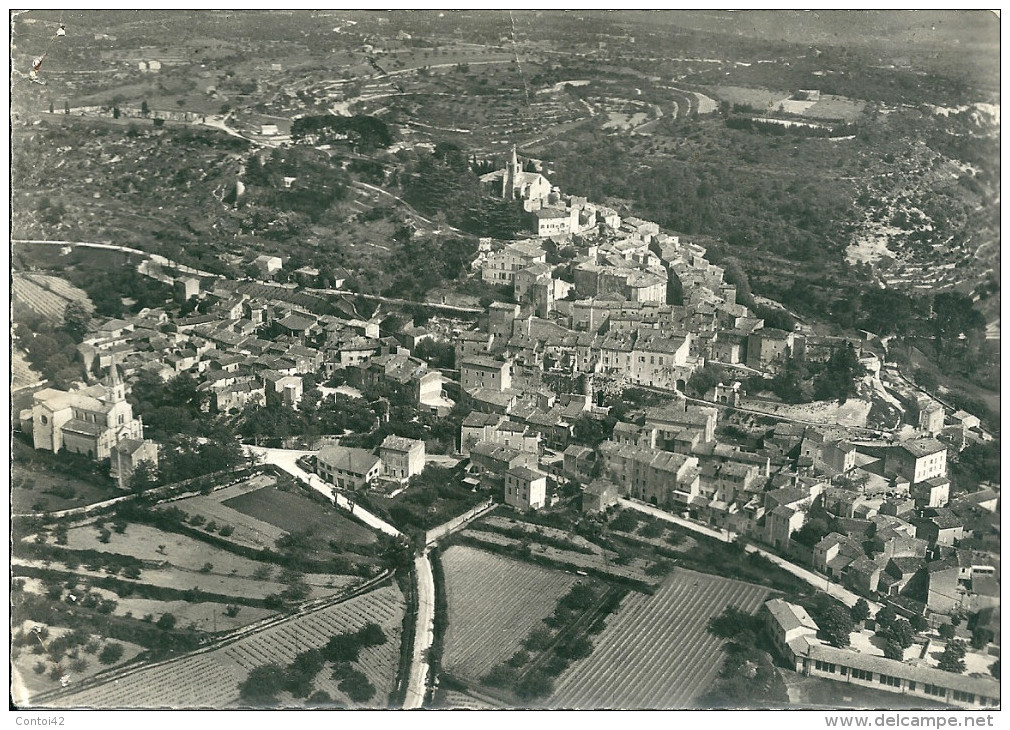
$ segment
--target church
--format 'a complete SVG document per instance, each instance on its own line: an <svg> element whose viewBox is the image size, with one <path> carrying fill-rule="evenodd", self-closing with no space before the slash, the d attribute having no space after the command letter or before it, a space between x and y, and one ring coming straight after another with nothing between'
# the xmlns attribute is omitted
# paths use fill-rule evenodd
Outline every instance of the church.
<svg viewBox="0 0 1010 730"><path fill-rule="evenodd" d="M503 170L498 170L481 176L480 180L483 191L509 201L522 201L524 208L528 213L539 209L548 201L552 190L550 182L541 173L524 171L518 160L516 147L513 146L510 159Z"/></svg>
<svg viewBox="0 0 1010 730"><path fill-rule="evenodd" d="M47 388L34 393L33 407L20 413L23 430L31 429L35 449L42 449L56 453L62 450L86 455L96 460L111 459L115 445L126 439L143 441L143 424L141 419L133 415L132 405L126 400L125 387L117 366L113 363L104 382L90 387L70 392Z"/></svg>

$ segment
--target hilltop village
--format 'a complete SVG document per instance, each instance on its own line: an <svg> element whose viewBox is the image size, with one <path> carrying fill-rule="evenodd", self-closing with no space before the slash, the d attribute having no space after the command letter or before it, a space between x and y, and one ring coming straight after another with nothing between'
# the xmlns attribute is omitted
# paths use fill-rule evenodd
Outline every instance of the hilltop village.
<svg viewBox="0 0 1010 730"><path fill-rule="evenodd" d="M775 328L739 301L722 268L707 261L705 247L553 187L536 160L520 161L514 147L503 168L480 178L485 189L506 200L521 201L534 235L515 241L481 239L472 274L505 296L478 313L435 303L413 317L388 304L363 317L348 303L337 271L332 291L314 288L319 271L295 271L300 286L270 282L286 262L268 255L246 262L258 277L237 281L181 269L168 260L146 256L136 266L141 274L173 285L179 310L153 306L125 319L93 320L78 350L94 380L74 390L38 389L18 420L37 450L75 452L108 463L122 490L136 489L135 472L156 472L161 454L126 397L137 379L193 379L207 412L237 416L256 407L299 411L326 403L370 402L376 415L364 425L329 434L257 434L248 440L303 451L300 463L342 496L371 505L411 490L433 465L478 496L523 511L577 510L599 516L629 503L655 507L737 541L754 544L904 618L918 617L921 632L943 633L969 615L998 627L999 556L973 537L999 507L999 485L954 490L947 465L966 447L991 438L976 418L917 391L886 358L886 343L868 331L859 337L826 337L801 324L790 330ZM816 637L818 625L799 608L778 600L766 609L784 658L806 673L836 679L835 664L870 675L873 688L915 694L969 707L999 704L998 682L985 674L954 675L915 659L887 657L879 650L825 647ZM900 416L890 429L799 419L753 392L755 382L774 379L796 362L824 366L848 358L852 387L883 394ZM451 447L429 436L434 422L452 424ZM51 288L53 279L25 273L15 286ZM381 427L386 435L375 445L360 437Z"/></svg>

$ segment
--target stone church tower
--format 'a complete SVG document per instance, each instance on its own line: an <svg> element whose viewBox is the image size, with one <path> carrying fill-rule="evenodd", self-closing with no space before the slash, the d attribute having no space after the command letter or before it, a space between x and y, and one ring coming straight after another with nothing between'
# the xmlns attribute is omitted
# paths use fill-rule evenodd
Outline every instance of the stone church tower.
<svg viewBox="0 0 1010 730"><path fill-rule="evenodd" d="M516 146L513 145L510 159L506 166L505 172L503 178L502 198L506 200L513 200L517 199L516 193L521 184L521 174L522 170L519 165Z"/></svg>

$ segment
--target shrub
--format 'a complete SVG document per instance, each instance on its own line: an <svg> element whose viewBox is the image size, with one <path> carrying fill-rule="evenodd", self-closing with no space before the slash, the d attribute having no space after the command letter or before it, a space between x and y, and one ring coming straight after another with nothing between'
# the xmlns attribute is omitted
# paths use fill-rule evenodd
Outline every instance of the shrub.
<svg viewBox="0 0 1010 730"><path fill-rule="evenodd" d="M365 702L372 698L375 694L375 689L369 681L366 675L359 671L353 669L348 672L346 677L340 681L338 687L343 692L352 700L356 702Z"/></svg>
<svg viewBox="0 0 1010 730"><path fill-rule="evenodd" d="M246 702L255 706L276 704L276 694L283 690L285 681L284 668L278 664L266 664L253 669L245 680L239 685L240 697Z"/></svg>
<svg viewBox="0 0 1010 730"><path fill-rule="evenodd" d="M124 647L120 644L109 642L103 648L98 658L100 663L103 664L108 665L116 663L122 656L124 652Z"/></svg>

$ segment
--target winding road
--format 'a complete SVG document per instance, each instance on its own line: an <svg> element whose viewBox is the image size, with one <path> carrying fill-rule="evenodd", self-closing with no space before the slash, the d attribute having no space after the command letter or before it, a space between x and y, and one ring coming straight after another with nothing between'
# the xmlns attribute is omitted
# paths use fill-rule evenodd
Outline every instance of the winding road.
<svg viewBox="0 0 1010 730"><path fill-rule="evenodd" d="M827 577L816 573L793 563L775 554L751 544L747 544L744 549L748 553L758 554L817 589L825 592L851 608L862 597L830 581ZM632 499L623 498L618 501L622 507L640 512L677 525L694 532L728 543L737 537L735 533L717 530L707 526L672 514L649 504ZM872 616L881 608L880 604L867 600Z"/></svg>

